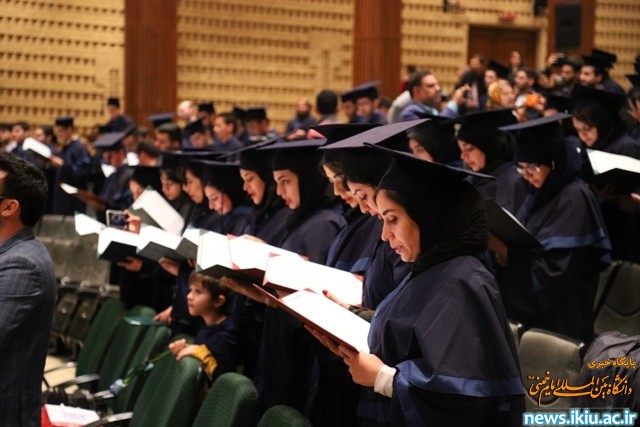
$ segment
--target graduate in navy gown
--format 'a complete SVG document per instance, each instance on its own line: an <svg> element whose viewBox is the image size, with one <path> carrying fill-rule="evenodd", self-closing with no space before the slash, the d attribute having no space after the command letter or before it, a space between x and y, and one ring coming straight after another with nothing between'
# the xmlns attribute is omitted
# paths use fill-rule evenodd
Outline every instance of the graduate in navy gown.
<svg viewBox="0 0 640 427"><path fill-rule="evenodd" d="M569 106L573 115L573 124L577 132L582 147L583 173L589 177L589 162L586 155L586 149L593 149L640 159L640 142L628 135L626 126L619 114L620 109L626 104L626 96L581 86L575 86L570 99ZM612 257L616 259L640 262L640 240L636 237L640 231L640 212L628 212L627 206L635 204L630 194L625 194L613 187L591 185L591 189L599 197L605 223L612 243Z"/></svg>
<svg viewBox="0 0 640 427"><path fill-rule="evenodd" d="M493 176L497 180L488 180L471 178L470 181L485 199L491 199L510 212L515 212L523 200L526 189L524 183L517 172L513 160L513 142L510 136L498 130L498 127L517 123L517 119L511 110L494 110L461 117L455 121L462 123L457 136L457 141L465 166L474 171Z"/></svg>
<svg viewBox="0 0 640 427"><path fill-rule="evenodd" d="M217 214L217 221L211 224L208 229L217 233L238 236L245 234L247 227L247 220L251 210L247 202L245 194L242 188L243 182L239 175L237 164L226 163L218 161L204 161L205 168L203 177L204 191L210 209Z"/></svg>
<svg viewBox="0 0 640 427"><path fill-rule="evenodd" d="M158 263L150 260L137 257L127 257L126 261L118 262L117 282L120 287L120 298L126 308L140 305L149 306L158 312L163 310L172 302L172 279ZM129 189L134 201L138 199L144 190L150 187L156 191L161 192L160 172L158 167L135 166L129 182Z"/></svg>
<svg viewBox="0 0 640 427"><path fill-rule="evenodd" d="M440 426L464 426L477 425L508 426L520 424L524 403L517 353L497 284L477 258L486 248L488 234L482 197L464 178L473 173L418 159L408 154L393 152L394 158L376 193L376 203L384 223L381 236L407 262L412 262L412 271L398 287L381 302L373 318L369 335L370 353L358 352L326 342L343 357L355 382L376 392L362 400L359 410L362 426L421 426L433 424Z"/></svg>
<svg viewBox="0 0 640 427"><path fill-rule="evenodd" d="M81 189L87 189L87 183L91 167L91 158L86 148L79 139L73 135L74 129L74 121L73 117L60 117L55 119L55 131L58 142L62 147L56 155L51 156L51 163L56 169L53 192L52 214L61 215L72 215L76 212L85 212L85 204L75 197L68 194L60 188L60 184L65 183Z"/></svg>
<svg viewBox="0 0 640 427"><path fill-rule="evenodd" d="M456 167L462 167L463 165L460 159L460 151L454 141L455 131L454 123L449 119L444 117L423 113L419 117L431 119L414 128L408 133L409 141L409 149L415 156L427 160L434 161Z"/></svg>
<svg viewBox="0 0 640 427"><path fill-rule="evenodd" d="M272 167L277 193L292 212L287 219L285 236L280 247L308 257L311 262L323 263L326 258L330 243L346 223L329 192L327 181L320 172L319 165L321 154L317 149L325 140L274 143L259 150L275 150ZM310 336L300 322L281 310L266 307L259 364L256 381L258 386L260 412L276 404L287 404L304 412L310 391L309 379L312 367L313 355Z"/></svg>
<svg viewBox="0 0 640 427"><path fill-rule="evenodd" d="M536 327L560 333L588 343L592 340L593 330L592 311L599 274L609 265L611 248L597 200L584 182L576 176L581 166L580 158L574 146L564 140L560 120L571 116L561 113L555 115L503 128L515 134L517 141L514 157L520 172L528 184L528 191L524 202L516 216L541 245L541 249L509 247L495 237L491 239L490 247L496 254L496 260L506 270L499 276L506 308L511 319L522 322L526 328Z"/></svg>

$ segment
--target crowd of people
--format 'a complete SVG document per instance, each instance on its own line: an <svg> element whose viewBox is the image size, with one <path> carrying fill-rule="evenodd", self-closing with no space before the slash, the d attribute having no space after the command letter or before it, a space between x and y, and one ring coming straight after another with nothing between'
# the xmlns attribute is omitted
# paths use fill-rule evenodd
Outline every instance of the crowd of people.
<svg viewBox="0 0 640 427"><path fill-rule="evenodd" d="M437 418L440 425L519 425L524 404L517 352L508 320L556 332L589 343L594 339L592 311L599 274L615 259L640 262L640 185L596 185L588 153L592 149L640 159L640 76L629 75L633 88L626 93L607 73L616 61L615 55L594 48L591 54L574 58L550 53L545 70L525 68L515 51L506 66L473 54L449 97L443 93L436 76L427 69L413 69L394 101L379 96L376 82L365 83L343 93L323 89L313 103L302 97L295 104L295 116L280 135L271 126L265 107L234 108L228 112L217 112L213 103L180 102L175 113L154 114L152 132L140 127L121 111L118 98L107 99L110 120L85 141L75 135L73 117L58 117L53 125L32 126L24 121L0 125L0 150L37 166L50 186L44 212L65 215L88 211L104 222L106 209L127 210L147 187L157 190L185 220L185 226L224 234L245 235L302 255L311 261L363 276L363 305L351 307L328 293L327 297L371 322L370 353L355 352L304 326L287 313L264 304L264 297L235 280L196 273L192 259L181 263L132 257L113 265L111 277L126 307L142 304L157 310L156 319L171 325L174 332L196 336L194 345L178 340L169 349L179 358L189 356L201 359L210 380L239 368L257 384L261 412L278 403L294 406L318 426L387 425L424 425ZM488 227L486 203L488 199L513 214L538 242L528 247L498 236ZM98 197L81 199L68 191L68 185L94 193ZM140 219L129 213L129 231L139 231ZM35 152L30 138L49 148L49 155ZM640 57L634 65L640 74Z"/></svg>

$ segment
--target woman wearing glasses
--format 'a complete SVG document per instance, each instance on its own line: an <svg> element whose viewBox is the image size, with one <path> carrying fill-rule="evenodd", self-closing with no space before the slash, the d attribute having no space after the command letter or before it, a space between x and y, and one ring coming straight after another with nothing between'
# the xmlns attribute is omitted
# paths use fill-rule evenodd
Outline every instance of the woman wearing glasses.
<svg viewBox="0 0 640 427"><path fill-rule="evenodd" d="M526 328L537 327L563 334L588 342L592 339L593 331L592 309L599 274L610 262L610 245L597 201L585 183L575 176L581 165L576 147L565 141L559 120L570 117L567 113L556 115L502 128L514 133L517 139L514 158L517 163L517 170L528 184L526 197L516 216L541 245L541 249L534 249L508 246L491 236L489 246L496 254L496 259L504 268L499 277L506 308L510 319L521 321Z"/></svg>

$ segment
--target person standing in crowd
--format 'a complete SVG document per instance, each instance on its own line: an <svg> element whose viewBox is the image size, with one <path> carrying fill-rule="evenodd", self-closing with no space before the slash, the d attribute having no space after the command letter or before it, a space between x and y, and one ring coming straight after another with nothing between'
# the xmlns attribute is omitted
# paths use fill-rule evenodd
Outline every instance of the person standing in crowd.
<svg viewBox="0 0 640 427"><path fill-rule="evenodd" d="M492 235L489 246L495 254L496 261L504 270L498 276L509 318L522 322L526 329L536 327L566 335L587 343L593 339L593 320L592 312L599 275L609 265L611 248L600 209L594 195L577 175L582 163L574 144L564 138L560 120L568 118L569 114L559 113L555 115L501 128L514 134L517 139L514 156L519 172L528 184L527 195L515 216L540 243L540 248L509 246Z"/></svg>
<svg viewBox="0 0 640 427"><path fill-rule="evenodd" d="M126 151L122 141L125 136L125 132L104 133L94 142L94 147L98 149L103 158L104 164L108 166L110 171L105 174L105 179L100 196L107 204L106 206L94 206L98 219L103 223L105 219L105 210L110 209L123 210L129 207L133 201L129 186L129 181L133 173L133 168L128 165Z"/></svg>
<svg viewBox="0 0 640 427"><path fill-rule="evenodd" d="M267 115L266 107L258 106L256 107L251 107L245 110L243 119L248 133L248 139L250 144L254 144L260 142L276 138L278 135L276 131L270 128L270 121Z"/></svg>
<svg viewBox="0 0 640 427"><path fill-rule="evenodd" d="M407 121L419 119L425 113L433 115L454 118L458 116L458 107L464 103L464 98L466 93L469 89L469 85L464 85L456 89L451 99L444 110L440 113L440 105L442 101L441 89L437 79L429 70L422 70L414 73L410 78L408 82L407 88L412 100L411 104L404 108L398 117L398 121Z"/></svg>
<svg viewBox="0 0 640 427"><path fill-rule="evenodd" d="M361 84L350 90L350 97L355 101L356 107L356 113L358 117L358 122L372 124L386 124L387 120L385 115L377 111L379 94L378 93L377 86L381 81L374 81Z"/></svg>
<svg viewBox="0 0 640 427"><path fill-rule="evenodd" d="M484 198L493 200L498 204L514 214L518 210L524 198L526 188L512 161L513 155L513 142L510 136L498 130L499 127L517 123L517 120L512 110L495 110L463 116L456 120L461 125L457 135L457 143L460 150L460 156L466 166L473 171L487 175L494 176L497 180L476 179L471 176L470 181Z"/></svg>
<svg viewBox="0 0 640 427"><path fill-rule="evenodd" d="M174 123L164 123L155 128L155 138L154 146L161 151L173 151L181 149L182 135L180 128Z"/></svg>
<svg viewBox="0 0 640 427"><path fill-rule="evenodd" d="M91 169L91 158L86 148L78 138L74 134L74 119L70 116L65 117L60 117L55 120L55 131L58 142L62 147L59 153L51 156L51 163L56 169L56 177L54 183L52 213L60 215L72 215L76 212L85 212L85 204L78 199L68 194L59 185L63 183L82 189L87 189L87 182Z"/></svg>
<svg viewBox="0 0 640 427"><path fill-rule="evenodd" d="M210 139L214 139L214 134L213 130L214 120L216 116L216 111L214 103L212 101L208 102L198 103L197 116L199 120L201 120L205 128L207 134Z"/></svg>
<svg viewBox="0 0 640 427"><path fill-rule="evenodd" d="M452 166L463 166L460 157L460 152L454 141L455 128L453 122L449 119L443 117L424 115L430 120L419 125L412 129L408 133L409 140L408 142L410 151L416 156L425 160L434 161Z"/></svg>
<svg viewBox="0 0 640 427"><path fill-rule="evenodd" d="M47 185L44 175L34 166L7 153L0 153L0 358L0 424L4 426L39 426L42 407L41 385L47 352L56 296L56 283L53 263L45 247L35 239L32 230L43 212L47 195Z"/></svg>
<svg viewBox="0 0 640 427"><path fill-rule="evenodd" d="M394 152L391 166L380 181L375 200L383 221L382 236L405 262L412 263L412 271L398 287L382 301L373 317L369 334L369 353L359 352L335 344L318 333L314 334L341 356L349 368L353 381L374 392L361 399L359 413L362 425L373 426L406 425L428 425L436 419L438 425L476 425L513 426L521 424L524 401L517 351L495 279L481 264L477 257L486 249L488 233L482 196L463 178L473 173L422 160L405 153Z"/></svg>
<svg viewBox="0 0 640 427"><path fill-rule="evenodd" d="M104 133L111 132L123 132L136 127L136 125L133 119L121 111L120 99L116 97L109 97L106 104L109 117L109 121L105 125L103 131Z"/></svg>
<svg viewBox="0 0 640 427"><path fill-rule="evenodd" d="M302 96L296 103L296 114L294 118L288 121L285 130L288 140L305 139L307 133L312 126L316 124L316 119L311 114L312 106L308 99Z"/></svg>
<svg viewBox="0 0 640 427"><path fill-rule="evenodd" d="M482 110L481 101L486 94L487 89L484 82L486 66L487 68L486 59L480 54L476 52L469 60L469 65L468 69L463 75L456 85L457 88L468 84L470 89L466 92L465 100L463 104L464 113L467 114Z"/></svg>
<svg viewBox="0 0 640 427"><path fill-rule="evenodd" d="M235 151L243 147L243 145L235 135L236 131L236 120L233 114L228 112L224 112L216 116L214 120L214 138L212 147L213 151L226 153ZM230 158L231 162L238 159Z"/></svg>
<svg viewBox="0 0 640 427"><path fill-rule="evenodd" d="M325 89L319 92L316 97L316 101L315 105L316 111L319 115L316 125L322 125L335 123L339 122L337 115L338 109L338 95L332 90Z"/></svg>

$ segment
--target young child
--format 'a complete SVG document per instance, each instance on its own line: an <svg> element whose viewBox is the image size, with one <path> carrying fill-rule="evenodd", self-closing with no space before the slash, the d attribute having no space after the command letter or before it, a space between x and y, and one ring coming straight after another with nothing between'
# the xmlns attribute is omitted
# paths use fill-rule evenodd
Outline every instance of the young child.
<svg viewBox="0 0 640 427"><path fill-rule="evenodd" d="M196 336L194 344L188 344L184 338L169 344L169 349L179 360L186 356L191 356L200 360L207 375L212 381L225 372L235 371L239 360L240 334L233 318L227 316L227 308L232 294L229 289L221 285L217 279L198 273L192 272L189 278L189 291L187 298L189 315L202 317L205 323Z"/></svg>

